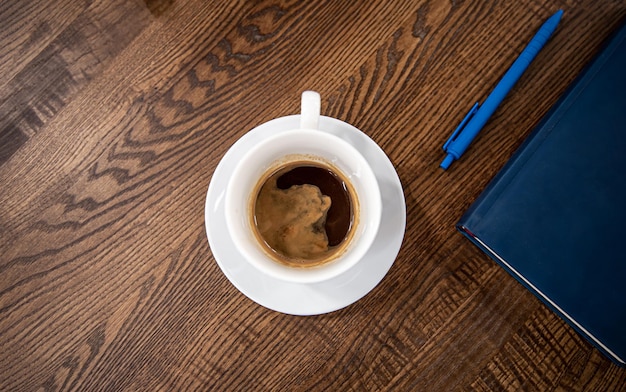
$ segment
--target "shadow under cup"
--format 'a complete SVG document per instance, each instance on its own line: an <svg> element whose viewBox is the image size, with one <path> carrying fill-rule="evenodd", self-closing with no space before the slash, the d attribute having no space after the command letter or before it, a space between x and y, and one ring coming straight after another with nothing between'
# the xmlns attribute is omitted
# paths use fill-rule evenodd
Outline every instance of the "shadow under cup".
<svg viewBox="0 0 626 392"><path fill-rule="evenodd" d="M227 186L225 197L225 210L227 226L234 243L246 260L262 272L275 278L296 283L313 283L329 279L339 275L351 268L363 257L376 237L380 222L382 209L380 192L376 178L370 166L360 153L350 144L337 136L317 130L298 129L279 133L260 142L246 154L237 165ZM258 236L252 216L259 185L268 174L295 161L321 162L319 166L330 167L351 184L355 204L353 225L348 236L328 260L314 267L296 267L278 262Z"/></svg>

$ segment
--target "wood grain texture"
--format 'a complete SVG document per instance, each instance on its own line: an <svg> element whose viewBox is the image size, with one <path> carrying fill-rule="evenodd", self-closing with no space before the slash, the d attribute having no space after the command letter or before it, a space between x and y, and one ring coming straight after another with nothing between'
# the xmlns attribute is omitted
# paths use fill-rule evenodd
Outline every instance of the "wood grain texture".
<svg viewBox="0 0 626 392"><path fill-rule="evenodd" d="M59 390L342 390L611 391L626 390L626 371L611 363L531 294L453 229L456 221L626 15L624 1L566 0L551 2L537 0L470 2L436 0L355 2L245 1L24 1L10 0L0 3L0 319L0 391ZM363 299L339 311L312 317L292 317L260 307L235 289L216 265L204 231L204 200L214 169L229 147L252 127L275 117L298 113L300 92L315 88L323 96L322 113L358 126L382 147L398 171L407 201L407 230L398 258L384 280ZM462 159L445 172L437 167L443 156L441 146L474 100L483 100L544 19L561 7L566 13L556 33Z"/></svg>

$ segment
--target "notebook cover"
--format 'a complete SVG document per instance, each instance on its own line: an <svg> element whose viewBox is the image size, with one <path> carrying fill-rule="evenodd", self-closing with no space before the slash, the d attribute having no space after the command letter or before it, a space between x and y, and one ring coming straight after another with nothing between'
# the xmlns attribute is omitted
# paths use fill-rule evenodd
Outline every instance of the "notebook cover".
<svg viewBox="0 0 626 392"><path fill-rule="evenodd" d="M607 44L572 84L459 221L457 228L618 365L624 366L626 358L626 228L626 58L626 23L622 25Z"/></svg>

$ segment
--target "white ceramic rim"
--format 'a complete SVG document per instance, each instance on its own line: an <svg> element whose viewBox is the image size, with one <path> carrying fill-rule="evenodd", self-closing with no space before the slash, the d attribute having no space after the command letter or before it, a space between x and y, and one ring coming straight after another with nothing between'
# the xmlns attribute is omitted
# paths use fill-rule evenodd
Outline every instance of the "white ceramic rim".
<svg viewBox="0 0 626 392"><path fill-rule="evenodd" d="M228 183L225 200L225 212L228 231L235 245L249 263L262 272L280 280L296 283L316 283L336 277L354 266L365 255L375 238L380 224L382 208L380 192L375 175L365 158L350 144L337 136L317 130L309 129L295 129L274 135L262 141L247 152L237 165ZM273 261L254 236L250 223L248 208L258 178L287 155L294 155L319 157L339 170L350 180L356 191L361 213L351 242L342 254L338 255L336 259L321 266L301 269L286 266Z"/></svg>

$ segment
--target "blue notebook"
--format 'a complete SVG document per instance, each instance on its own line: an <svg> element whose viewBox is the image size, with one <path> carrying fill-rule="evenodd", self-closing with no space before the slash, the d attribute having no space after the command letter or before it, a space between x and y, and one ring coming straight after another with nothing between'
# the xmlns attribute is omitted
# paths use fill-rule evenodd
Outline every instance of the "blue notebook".
<svg viewBox="0 0 626 392"><path fill-rule="evenodd" d="M591 63L587 66L458 222L457 228L599 349L619 365L626 365L626 29L624 23Z"/></svg>

